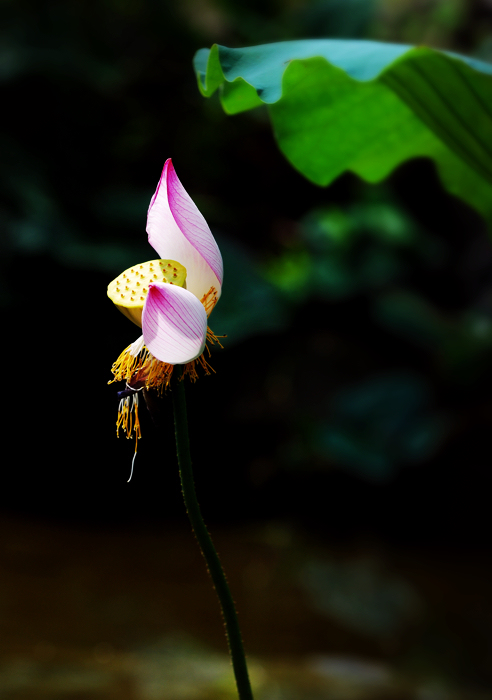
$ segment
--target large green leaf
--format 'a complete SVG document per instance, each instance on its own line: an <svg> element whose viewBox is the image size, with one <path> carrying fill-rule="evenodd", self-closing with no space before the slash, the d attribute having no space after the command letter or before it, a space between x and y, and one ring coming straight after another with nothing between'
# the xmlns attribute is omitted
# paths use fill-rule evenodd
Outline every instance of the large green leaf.
<svg viewBox="0 0 492 700"><path fill-rule="evenodd" d="M365 41L339 40L303 40L237 49L231 49L217 45L197 52L194 62L202 95L211 96L219 87L222 105L228 114L234 114L267 103L278 145L294 167L316 184L327 185L347 169L370 182L380 181L405 160L416 157L428 157L434 160L444 186L452 193L466 201L492 222L492 64L432 49Z"/></svg>

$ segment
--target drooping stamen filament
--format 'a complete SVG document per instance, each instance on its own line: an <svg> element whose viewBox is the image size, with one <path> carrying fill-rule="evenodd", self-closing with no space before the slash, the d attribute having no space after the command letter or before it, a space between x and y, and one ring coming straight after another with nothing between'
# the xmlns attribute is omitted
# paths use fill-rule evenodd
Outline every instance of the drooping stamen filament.
<svg viewBox="0 0 492 700"><path fill-rule="evenodd" d="M127 396L120 399L116 427L117 438L118 437L120 428L125 432L127 438L131 438L132 430L135 434L136 442L141 436L141 430L138 412L138 392L134 392L131 396Z"/></svg>

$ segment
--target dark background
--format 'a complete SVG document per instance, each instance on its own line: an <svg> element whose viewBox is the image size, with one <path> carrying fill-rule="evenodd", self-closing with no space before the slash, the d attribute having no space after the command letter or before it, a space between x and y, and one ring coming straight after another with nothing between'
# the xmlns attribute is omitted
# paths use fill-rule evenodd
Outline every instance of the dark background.
<svg viewBox="0 0 492 700"><path fill-rule="evenodd" d="M106 299L106 284L132 264L155 257L145 235L146 210L165 159L172 156L179 177L209 223L223 253L225 268L223 295L210 321L214 332L229 335L211 361L216 373L188 387L189 417L197 487L207 523L218 532L251 532L273 524L291 533L301 549L335 547L342 561L351 561L353 547L396 553L408 575L414 568L411 552L436 563L436 576L449 583L442 557L464 572L473 599L478 580L490 575L489 479L492 412L492 250L485 224L474 212L442 190L430 161L407 162L384 183L371 187L347 173L325 190L312 185L291 168L277 149L265 109L227 118L215 96L207 101L199 95L191 64L195 50L215 43L238 46L305 37L354 37L432 45L492 60L492 8L488 2L293 0L289 3L192 0L180 4L138 0L71 3L3 2L0 59L2 106L0 181L1 256L3 465L0 503L7 532L28 527L89 533L174 532L187 527L179 488L170 401L162 401L162 424L159 431L145 413L133 480L127 485L134 443L115 438L116 386L107 386L113 361L139 333ZM490 684L491 608L485 593L478 627L456 632L451 648L473 648L454 681L483 688ZM438 676L454 655L444 649ZM459 604L450 593L450 609Z"/></svg>

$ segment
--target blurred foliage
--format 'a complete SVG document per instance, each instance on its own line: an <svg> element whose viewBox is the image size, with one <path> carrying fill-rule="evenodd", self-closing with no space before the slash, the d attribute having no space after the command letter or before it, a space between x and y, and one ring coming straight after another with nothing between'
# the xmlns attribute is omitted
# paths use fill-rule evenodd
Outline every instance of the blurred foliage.
<svg viewBox="0 0 492 700"><path fill-rule="evenodd" d="M265 267L265 276L294 303L301 303L310 297L338 299L358 293L370 293L408 276L412 269L421 265L438 266L443 249L439 241L428 234L423 234L405 212L389 199L383 188L373 193L367 202L361 201L345 209L338 207L323 208L309 212L299 223L297 236L287 244L281 254L275 256Z"/></svg>
<svg viewBox="0 0 492 700"><path fill-rule="evenodd" d="M348 387L332 398L330 417L313 431L313 445L317 453L335 461L358 474L374 480L383 480L392 476L396 467L420 462L429 457L435 450L444 434L445 420L430 407L429 388L423 377L397 373L389 373L381 376L375 376L353 387Z"/></svg>
<svg viewBox="0 0 492 700"><path fill-rule="evenodd" d="M277 293L273 284L261 274L248 252L238 244L227 239L217 236L224 263L224 268L233 271L228 287L228 292L213 311L212 323L214 327L227 334L227 338L224 342L227 347L251 336L280 332L287 327L289 320L288 308Z"/></svg>
<svg viewBox="0 0 492 700"><path fill-rule="evenodd" d="M377 2L373 0L318 0L309 4L308 2L297 10L300 25L298 31L298 36L321 37L333 37L348 38L356 36L363 36L366 32L377 8Z"/></svg>
<svg viewBox="0 0 492 700"><path fill-rule="evenodd" d="M343 210L338 207L320 209L309 213L299 224L296 237L287 243L282 254L275 256L265 265L264 274L293 307L304 304L314 299L339 300L359 294L372 298L376 309L388 309L383 321L395 319L394 330L401 328L408 338L424 343L425 333L415 323L424 322L424 315L416 313L414 327L404 315L404 301L413 295L394 292L394 285L410 279L422 269L438 270L444 264L445 250L439 240L421 232L416 224L396 204L389 201L383 188L366 202L362 201ZM337 390L325 403L325 416L318 406L309 426L305 424L303 449L291 453L291 463L302 467L306 451L316 454L319 458L334 462L370 479L387 479L398 466L422 461L434 451L443 434L444 418L431 410L430 388L423 375L392 371L361 379L360 383ZM429 326L435 333L446 322L438 317ZM450 329L452 337L446 336L446 348L456 344L454 332ZM476 352L475 348L470 345L463 352ZM393 316L389 317L391 300L393 300Z"/></svg>
<svg viewBox="0 0 492 700"><path fill-rule="evenodd" d="M375 316L380 322L408 339L413 343L426 349L434 356L438 369L454 382L468 384L476 380L488 370L492 348L492 328L490 314L477 309L471 309L452 317L441 313L430 304L415 294L402 292L393 292L378 298L375 303Z"/></svg>

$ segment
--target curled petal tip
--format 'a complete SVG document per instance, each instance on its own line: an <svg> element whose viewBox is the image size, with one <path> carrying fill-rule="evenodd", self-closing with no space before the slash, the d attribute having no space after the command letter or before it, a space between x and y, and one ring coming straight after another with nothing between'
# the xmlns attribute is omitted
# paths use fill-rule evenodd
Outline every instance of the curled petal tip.
<svg viewBox="0 0 492 700"><path fill-rule="evenodd" d="M188 289L200 299L212 285L220 292L223 276L223 266L220 251L206 221L182 185L175 170L170 157L165 163L156 191L150 202L147 223L149 241L161 258L177 260L187 268L188 278Z"/></svg>
<svg viewBox="0 0 492 700"><path fill-rule="evenodd" d="M166 180L166 176L169 166L172 166L172 159L168 158L165 162L161 174L156 190L154 194L151 199L148 210L148 215L151 209L159 194L160 189L162 182ZM149 241L152 245L150 238L150 231L149 234Z"/></svg>

